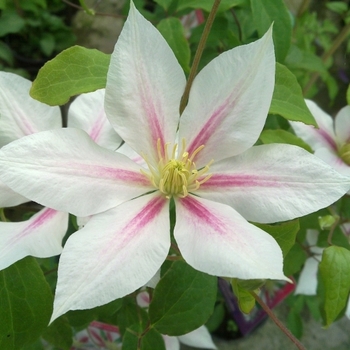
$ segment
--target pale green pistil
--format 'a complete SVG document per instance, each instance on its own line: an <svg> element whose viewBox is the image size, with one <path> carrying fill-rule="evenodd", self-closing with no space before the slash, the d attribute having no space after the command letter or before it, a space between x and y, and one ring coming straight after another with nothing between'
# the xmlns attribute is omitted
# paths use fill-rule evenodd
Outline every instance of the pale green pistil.
<svg viewBox="0 0 350 350"><path fill-rule="evenodd" d="M348 165L350 165L350 143L345 143L339 150L339 155L344 162Z"/></svg>

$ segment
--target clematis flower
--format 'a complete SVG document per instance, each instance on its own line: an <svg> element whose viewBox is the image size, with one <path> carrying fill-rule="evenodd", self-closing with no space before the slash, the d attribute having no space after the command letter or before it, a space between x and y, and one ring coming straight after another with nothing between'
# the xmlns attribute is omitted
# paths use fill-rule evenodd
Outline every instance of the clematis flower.
<svg viewBox="0 0 350 350"><path fill-rule="evenodd" d="M319 264L321 261L324 248L317 247L317 241L319 233L317 230L309 229L311 230L307 230L306 236L306 240L310 247L309 249L313 256L308 257L300 274L296 289L294 294L309 295L316 295L318 281L317 276ZM350 319L350 296L345 313L346 317Z"/></svg>
<svg viewBox="0 0 350 350"><path fill-rule="evenodd" d="M43 208L28 220L20 222L0 222L0 270L29 255L42 258L58 255L62 252L62 240L68 228L68 213L58 211L48 208ZM57 129L62 127L60 107L50 107L31 98L29 92L31 85L30 81L12 73L0 72L0 146L4 146L14 140L44 130ZM104 113L103 101L104 97L104 89L90 94L81 95L73 102L69 111L69 124L86 130L93 140L107 148L114 149L118 147L121 142L120 138L111 127ZM15 206L31 200L15 192L0 181L0 204L1 208Z"/></svg>
<svg viewBox="0 0 350 350"><path fill-rule="evenodd" d="M306 100L307 105L314 117L318 125L318 129L312 126L297 122L289 122L297 136L301 138L310 145L315 152L315 155L323 160L330 165L336 170L343 175L350 176L350 106L343 107L336 116L333 123L333 118L318 107L317 104L310 100Z"/></svg>
<svg viewBox="0 0 350 350"><path fill-rule="evenodd" d="M85 226L68 239L60 259L54 309L52 320L69 310L91 308L124 296L141 287L152 278L166 258L170 247L169 203L174 202L176 211L175 239L183 257L193 267L208 274L245 279L265 278L284 279L281 249L270 235L247 221L266 223L287 220L310 213L335 201L350 188L350 180L342 176L316 157L300 148L288 145L267 145L252 147L258 138L266 120L274 86L275 62L271 29L260 40L225 52L203 68L194 81L187 106L180 119L179 106L186 82L184 74L173 53L161 35L135 8L132 2L129 15L113 52L107 78L105 111L112 125L128 146L144 160L145 167L124 155L98 146L81 130L72 128L48 131L25 137L0 150L0 178L14 190L44 205L80 216L92 216Z"/></svg>

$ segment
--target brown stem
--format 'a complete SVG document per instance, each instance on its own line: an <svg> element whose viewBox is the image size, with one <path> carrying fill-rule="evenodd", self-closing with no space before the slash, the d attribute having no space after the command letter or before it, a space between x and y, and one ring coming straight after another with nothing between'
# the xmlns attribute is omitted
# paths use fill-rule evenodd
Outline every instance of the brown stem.
<svg viewBox="0 0 350 350"><path fill-rule="evenodd" d="M350 32L350 21L346 26L345 25L339 34L335 39L332 46L331 46L329 50L324 53L321 58L323 62L324 63L328 62L327 61L339 47L343 42L346 38ZM313 73L309 81L306 85L303 90L303 94L306 95L309 90L316 81L319 78L320 74L319 72L314 72L316 73Z"/></svg>
<svg viewBox="0 0 350 350"><path fill-rule="evenodd" d="M311 0L303 0L303 1L299 8L297 13L297 17L300 17L308 8L310 4Z"/></svg>
<svg viewBox="0 0 350 350"><path fill-rule="evenodd" d="M236 14L234 10L234 8L233 9L232 7L230 11L232 15L237 26L238 30L239 41L242 42L242 29L240 23Z"/></svg>
<svg viewBox="0 0 350 350"><path fill-rule="evenodd" d="M296 346L299 350L306 350L306 349L300 341L288 330L285 326L276 316L264 301L254 292L250 292L250 293L260 305L262 308L268 315L273 321L282 331Z"/></svg>
<svg viewBox="0 0 350 350"><path fill-rule="evenodd" d="M190 90L194 79L196 75L199 63L209 34L216 14L218 8L221 0L214 0L214 3L207 20L200 40L194 58L190 72L180 104L180 116L185 108L187 104Z"/></svg>

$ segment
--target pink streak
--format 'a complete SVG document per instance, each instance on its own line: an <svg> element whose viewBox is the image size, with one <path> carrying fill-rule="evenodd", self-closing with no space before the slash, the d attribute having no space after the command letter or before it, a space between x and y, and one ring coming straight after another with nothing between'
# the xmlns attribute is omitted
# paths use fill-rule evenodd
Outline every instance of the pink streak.
<svg viewBox="0 0 350 350"><path fill-rule="evenodd" d="M106 121L106 117L103 109L101 109L96 120L89 133L89 135L92 139L93 141L97 142L98 139L101 135L101 131Z"/></svg>
<svg viewBox="0 0 350 350"><path fill-rule="evenodd" d="M215 110L194 139L189 146L187 151L191 154L199 147L202 145L205 145L218 127L223 121L227 115L227 110L229 109L231 110L237 99L230 101L231 97L235 92L233 92L224 102L224 103Z"/></svg>
<svg viewBox="0 0 350 350"><path fill-rule="evenodd" d="M211 212L203 205L192 196L188 196L180 200L185 210L186 208L191 215L196 217L207 226L211 227L215 232L221 235L226 235L228 231L226 224Z"/></svg>
<svg viewBox="0 0 350 350"><path fill-rule="evenodd" d="M318 134L326 141L333 150L337 151L337 146L333 138L325 131L321 129L315 129Z"/></svg>
<svg viewBox="0 0 350 350"><path fill-rule="evenodd" d="M40 215L33 220L22 232L20 236L21 237L23 237L27 235L32 231L47 223L47 221L48 221L58 213L58 211L48 208L47 208L42 211L41 215Z"/></svg>
<svg viewBox="0 0 350 350"><path fill-rule="evenodd" d="M126 183L126 184L130 183L134 183L142 185L149 185L150 181L143 174L133 171L95 165L69 163L65 165L65 167L76 170L74 172L75 175L87 176L97 178L109 179L122 181Z"/></svg>
<svg viewBox="0 0 350 350"><path fill-rule="evenodd" d="M16 106L14 106L15 110L13 114L13 118L17 125L20 130L21 130L23 134L19 136L24 136L32 134L38 131L33 129L31 124L28 120L27 116L23 114L20 108L16 108Z"/></svg>
<svg viewBox="0 0 350 350"><path fill-rule="evenodd" d="M214 174L209 180L200 186L200 189L221 188L244 187L284 187L287 185L281 182L281 179L277 177L271 177L267 178L263 176L256 175L238 174L231 175L219 174Z"/></svg>

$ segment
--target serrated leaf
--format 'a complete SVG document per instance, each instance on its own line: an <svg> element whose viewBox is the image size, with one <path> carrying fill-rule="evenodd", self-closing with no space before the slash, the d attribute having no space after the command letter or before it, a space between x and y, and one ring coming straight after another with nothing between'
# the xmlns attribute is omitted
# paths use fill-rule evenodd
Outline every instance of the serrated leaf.
<svg viewBox="0 0 350 350"><path fill-rule="evenodd" d="M334 321L345 306L348 300L350 289L350 251L344 248L335 246L332 246L325 249L322 256L322 260L319 266L320 274L325 290L325 298L324 309L326 316L326 325L329 326Z"/></svg>
<svg viewBox="0 0 350 350"><path fill-rule="evenodd" d="M181 66L185 72L189 72L190 68L190 61L191 55L190 48L188 42L185 37L184 29L182 24L178 18L170 17L163 20L161 20L157 26L157 28L163 36L173 51L175 55Z"/></svg>
<svg viewBox="0 0 350 350"><path fill-rule="evenodd" d="M282 251L284 258L293 246L295 242L296 236L300 228L298 219L294 220L277 225L255 224L255 225L271 235L275 239L279 245Z"/></svg>
<svg viewBox="0 0 350 350"><path fill-rule="evenodd" d="M250 293L250 292L240 287L239 283L236 279L232 279L231 285L234 293L237 298L238 304L240 309L243 313L248 314L251 312L255 305L255 299Z"/></svg>
<svg viewBox="0 0 350 350"><path fill-rule="evenodd" d="M72 329L66 317L60 317L53 322L45 331L42 336L46 340L52 345L60 349L65 350L70 350L73 340L73 336Z"/></svg>
<svg viewBox="0 0 350 350"><path fill-rule="evenodd" d="M276 81L269 113L273 114L277 114L289 120L296 121L300 121L306 124L317 126L316 121L307 107L303 97L301 88L294 74L289 71L287 67L277 63L276 66Z"/></svg>
<svg viewBox="0 0 350 350"><path fill-rule="evenodd" d="M31 257L27 257L14 264L4 270L0 271L0 349L13 350L17 350L35 341L47 327L52 311L53 296L42 272L36 260Z"/></svg>
<svg viewBox="0 0 350 350"><path fill-rule="evenodd" d="M161 334L178 335L189 333L204 324L212 313L216 301L217 285L217 278L198 271L194 269L183 261L176 261L160 280L155 288L149 310L149 316L152 324Z"/></svg>
<svg viewBox="0 0 350 350"><path fill-rule="evenodd" d="M178 0L178 3L177 10L180 11L184 9L190 8L197 9L202 9L209 13L212 8L213 4L213 0ZM226 11L231 8L242 4L246 1L244 0L222 0L218 9L218 13Z"/></svg>
<svg viewBox="0 0 350 350"><path fill-rule="evenodd" d="M33 83L30 94L34 99L52 106L57 105L61 105L69 101L70 97L82 93L94 91L105 87L108 68L111 56L94 49L88 49L78 46L74 46L65 50L59 54L53 59L49 61L40 69L37 77Z"/></svg>
<svg viewBox="0 0 350 350"><path fill-rule="evenodd" d="M259 138L265 144L278 143L282 143L294 145L298 146L302 148L303 148L309 152L313 153L311 147L301 139L295 135L285 130L281 129L277 129L275 130L263 130Z"/></svg>
<svg viewBox="0 0 350 350"><path fill-rule="evenodd" d="M252 21L256 26L260 37L264 35L273 22L273 37L277 62L283 62L287 54L291 44L292 32L292 26L291 17L283 0L251 0L251 7L253 16Z"/></svg>

